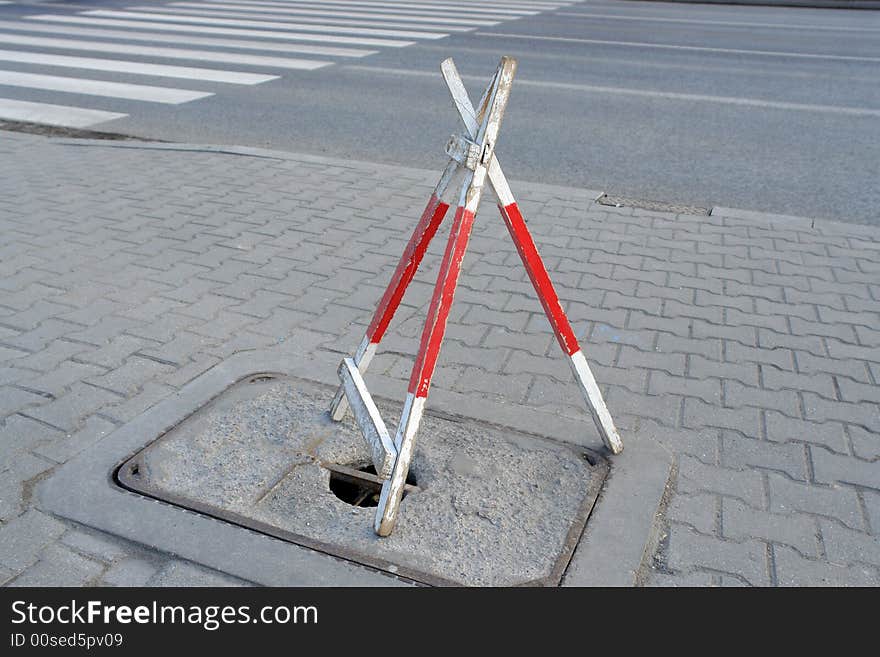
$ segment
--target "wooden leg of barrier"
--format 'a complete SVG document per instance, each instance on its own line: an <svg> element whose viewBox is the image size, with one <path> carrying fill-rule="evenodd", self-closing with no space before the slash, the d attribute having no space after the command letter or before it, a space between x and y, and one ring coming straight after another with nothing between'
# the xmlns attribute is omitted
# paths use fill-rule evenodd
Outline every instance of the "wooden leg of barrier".
<svg viewBox="0 0 880 657"><path fill-rule="evenodd" d="M560 346L570 361L571 367L598 430L606 446L615 454L620 453L623 448L622 442L596 382L559 300L551 280L518 207L509 190L496 189L499 199L499 208L503 218Z"/></svg>
<svg viewBox="0 0 880 657"><path fill-rule="evenodd" d="M354 362L363 376L403 297L406 290L416 273L429 245L445 216L449 205L440 200L458 168L458 164L450 160L429 200L427 205L401 257L397 267L379 303L365 335L354 356ZM348 408L344 387L340 385L330 408L330 416L335 421L341 421Z"/></svg>
<svg viewBox="0 0 880 657"><path fill-rule="evenodd" d="M486 94L479 111L484 118L474 141L478 147L480 155L472 170L467 173L462 187L459 204L436 283L417 357L412 372L407 396L395 439L397 456L391 478L383 484L374 525L375 532L381 536L388 536L395 526L406 479L415 449L415 438L422 416L445 332L448 318L476 214L484 189L488 171L487 167L493 156L494 145L499 132L516 68L516 61L507 57L502 57L490 92Z"/></svg>

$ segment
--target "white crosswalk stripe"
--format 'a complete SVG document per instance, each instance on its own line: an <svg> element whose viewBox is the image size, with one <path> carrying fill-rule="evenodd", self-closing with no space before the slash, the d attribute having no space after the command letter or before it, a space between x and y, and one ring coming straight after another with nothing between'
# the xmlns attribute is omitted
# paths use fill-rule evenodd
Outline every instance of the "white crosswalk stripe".
<svg viewBox="0 0 880 657"><path fill-rule="evenodd" d="M541 3L492 2L481 1L477 3L464 0L450 0L436 3L430 2L397 2L386 0L326 0L328 1L308 0L285 1L281 0L230 0L228 1L244 4L261 4L293 6L305 6L309 5L328 6L342 5L347 6L378 7L384 7L406 12L416 10L433 11L448 10L457 12L484 13L529 13L533 14L566 6L572 3L561 2ZM228 0L214 0L224 2Z"/></svg>
<svg viewBox="0 0 880 657"><path fill-rule="evenodd" d="M258 30L200 25L177 25L158 22L91 18L82 16L56 15L29 16L28 19L52 22L144 29L156 29L174 32L233 35L283 40L306 41L376 47L406 47L416 43L412 41L333 35L321 35L287 31Z"/></svg>
<svg viewBox="0 0 880 657"><path fill-rule="evenodd" d="M566 0L490 0L475 2L464 0L194 0L181 0L164 4L84 10L73 13L41 13L0 21L0 90L16 88L15 98L0 98L0 120L25 121L74 128L88 128L128 116L125 101L177 105L206 98L230 88L211 85L261 85L286 75L305 75L346 58L363 58L386 48L397 49L488 28L570 5ZM75 94L116 100L105 109L99 99L83 108L43 101L49 91L69 100ZM145 77L169 80L161 86L139 82ZM233 65L246 70L226 70L223 65ZM80 71L92 71L84 78Z"/></svg>
<svg viewBox="0 0 880 657"><path fill-rule="evenodd" d="M47 65L53 67L79 68L104 71L163 77L203 80L233 84L255 85L279 77L277 76L217 70L213 69L156 64L133 61L113 60L17 51L0 50L0 61Z"/></svg>
<svg viewBox="0 0 880 657"><path fill-rule="evenodd" d="M376 19L387 21L391 20L396 23L427 23L433 25L443 25L443 29L448 29L450 25L459 25L473 27L482 27L498 25L498 20L467 18L449 18L433 16L411 16L399 14L352 12L341 12L328 9L324 10L301 9L294 7L269 7L235 4L179 2L173 2L163 7L217 10L241 12L251 12L257 14L295 15L298 20L328 20L323 17L368 20L372 22L363 24L368 26L376 24L371 20ZM148 7L138 6L132 8L140 11L152 9ZM323 18L309 19L302 17L320 16ZM333 24L343 24L343 22L333 20ZM353 21L345 21L347 25Z"/></svg>
<svg viewBox="0 0 880 657"><path fill-rule="evenodd" d="M447 32L468 32L483 25L460 26L462 25L415 24L385 21L350 20L331 18L317 18L309 16L292 16L285 14L274 13L268 14L254 13L249 9L242 11L215 9L192 9L173 7L167 4L163 10L142 6L128 8L141 12L160 13L172 15L184 15L225 18L240 18L254 20L264 20L271 19L273 23L278 22L296 21L300 29L308 29L313 24L325 27L336 27L343 28L347 27L376 28L396 28L403 32L410 30L425 30L418 33L419 37L423 36L425 32L441 29ZM497 25L497 22L487 22L487 26ZM439 38L448 34L442 34Z"/></svg>
<svg viewBox="0 0 880 657"><path fill-rule="evenodd" d="M127 116L126 114L44 103L39 103L0 98L0 119L20 121L75 128L87 128L97 124Z"/></svg>
<svg viewBox="0 0 880 657"><path fill-rule="evenodd" d="M186 45L207 46L237 50L259 50L269 52L275 52L316 55L327 57L363 57L378 52L373 50L291 43L279 43L263 41L202 37L186 35ZM19 23L0 21L0 31L4 30L72 36L81 36L129 41L146 41L150 42L180 44L181 38L178 34L166 34L158 32L138 32L131 30L120 30L78 27L70 25L58 25L47 23Z"/></svg>
<svg viewBox="0 0 880 657"><path fill-rule="evenodd" d="M312 70L329 65L329 61L264 56L234 53L225 53L187 49L141 46L122 43L109 43L16 35L4 35L3 40L6 44L15 44L62 49L87 50L96 52L115 53L176 59L200 60L258 66ZM267 79L273 79L278 76L272 76Z"/></svg>
<svg viewBox="0 0 880 657"><path fill-rule="evenodd" d="M213 95L212 93L183 89L113 82L93 79L75 78L0 70L0 85L25 87L35 89L135 100L168 104L178 104Z"/></svg>
<svg viewBox="0 0 880 657"><path fill-rule="evenodd" d="M449 35L439 32L422 32L365 28L338 27L327 25L314 25L302 23L241 19L217 18L210 16L208 12L196 12L201 15L190 16L177 14L183 10L178 10L174 13L155 13L127 11L103 10L90 10L82 14L87 16L135 19L213 25L248 27L270 29L293 29L306 32L320 32L372 36L411 39L440 39Z"/></svg>

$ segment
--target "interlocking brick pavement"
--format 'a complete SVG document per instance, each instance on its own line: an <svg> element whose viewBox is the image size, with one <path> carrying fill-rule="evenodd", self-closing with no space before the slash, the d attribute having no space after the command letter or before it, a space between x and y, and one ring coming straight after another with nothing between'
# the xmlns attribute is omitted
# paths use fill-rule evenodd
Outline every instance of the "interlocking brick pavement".
<svg viewBox="0 0 880 657"><path fill-rule="evenodd" d="M0 581L13 585L241 585L239 580L49 516L33 500L34 486L57 466L236 351L287 343L301 349L346 352L356 346L437 173L289 154L62 140L0 132ZM623 435L634 426L656 426L677 462L660 545L647 583L655 585L880 585L880 233L870 228L717 209L708 218L590 205L586 191L517 183L514 187ZM502 222L488 205L477 221L434 385L502 402L525 404L590 422ZM405 383L444 242L436 240L372 368Z"/></svg>

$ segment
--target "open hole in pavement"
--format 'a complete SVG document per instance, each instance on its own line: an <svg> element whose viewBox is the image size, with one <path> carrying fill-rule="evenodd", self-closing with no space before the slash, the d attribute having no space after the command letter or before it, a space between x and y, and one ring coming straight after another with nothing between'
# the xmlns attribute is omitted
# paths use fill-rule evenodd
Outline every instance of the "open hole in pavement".
<svg viewBox="0 0 880 657"><path fill-rule="evenodd" d="M379 480L374 466L370 464L365 466L326 466L330 471L329 487L336 497L348 504L358 507L377 507L382 486ZM418 485L414 473L410 471L407 477L403 496L404 498ZM365 477L359 476L359 472L370 476Z"/></svg>

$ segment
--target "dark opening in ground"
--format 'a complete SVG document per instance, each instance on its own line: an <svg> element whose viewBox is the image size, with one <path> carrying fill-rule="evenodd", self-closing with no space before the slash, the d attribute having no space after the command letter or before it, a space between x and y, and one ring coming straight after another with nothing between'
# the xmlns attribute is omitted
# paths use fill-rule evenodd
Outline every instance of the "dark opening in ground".
<svg viewBox="0 0 880 657"><path fill-rule="evenodd" d="M374 465L369 465L355 468L343 467L338 469L330 468L330 479L329 486L331 491L340 499L348 504L359 507L377 507L382 486L378 478ZM407 486L417 486L417 481L411 470L406 479ZM406 487L402 496L405 498L409 491ZM363 473L367 476L358 476Z"/></svg>

